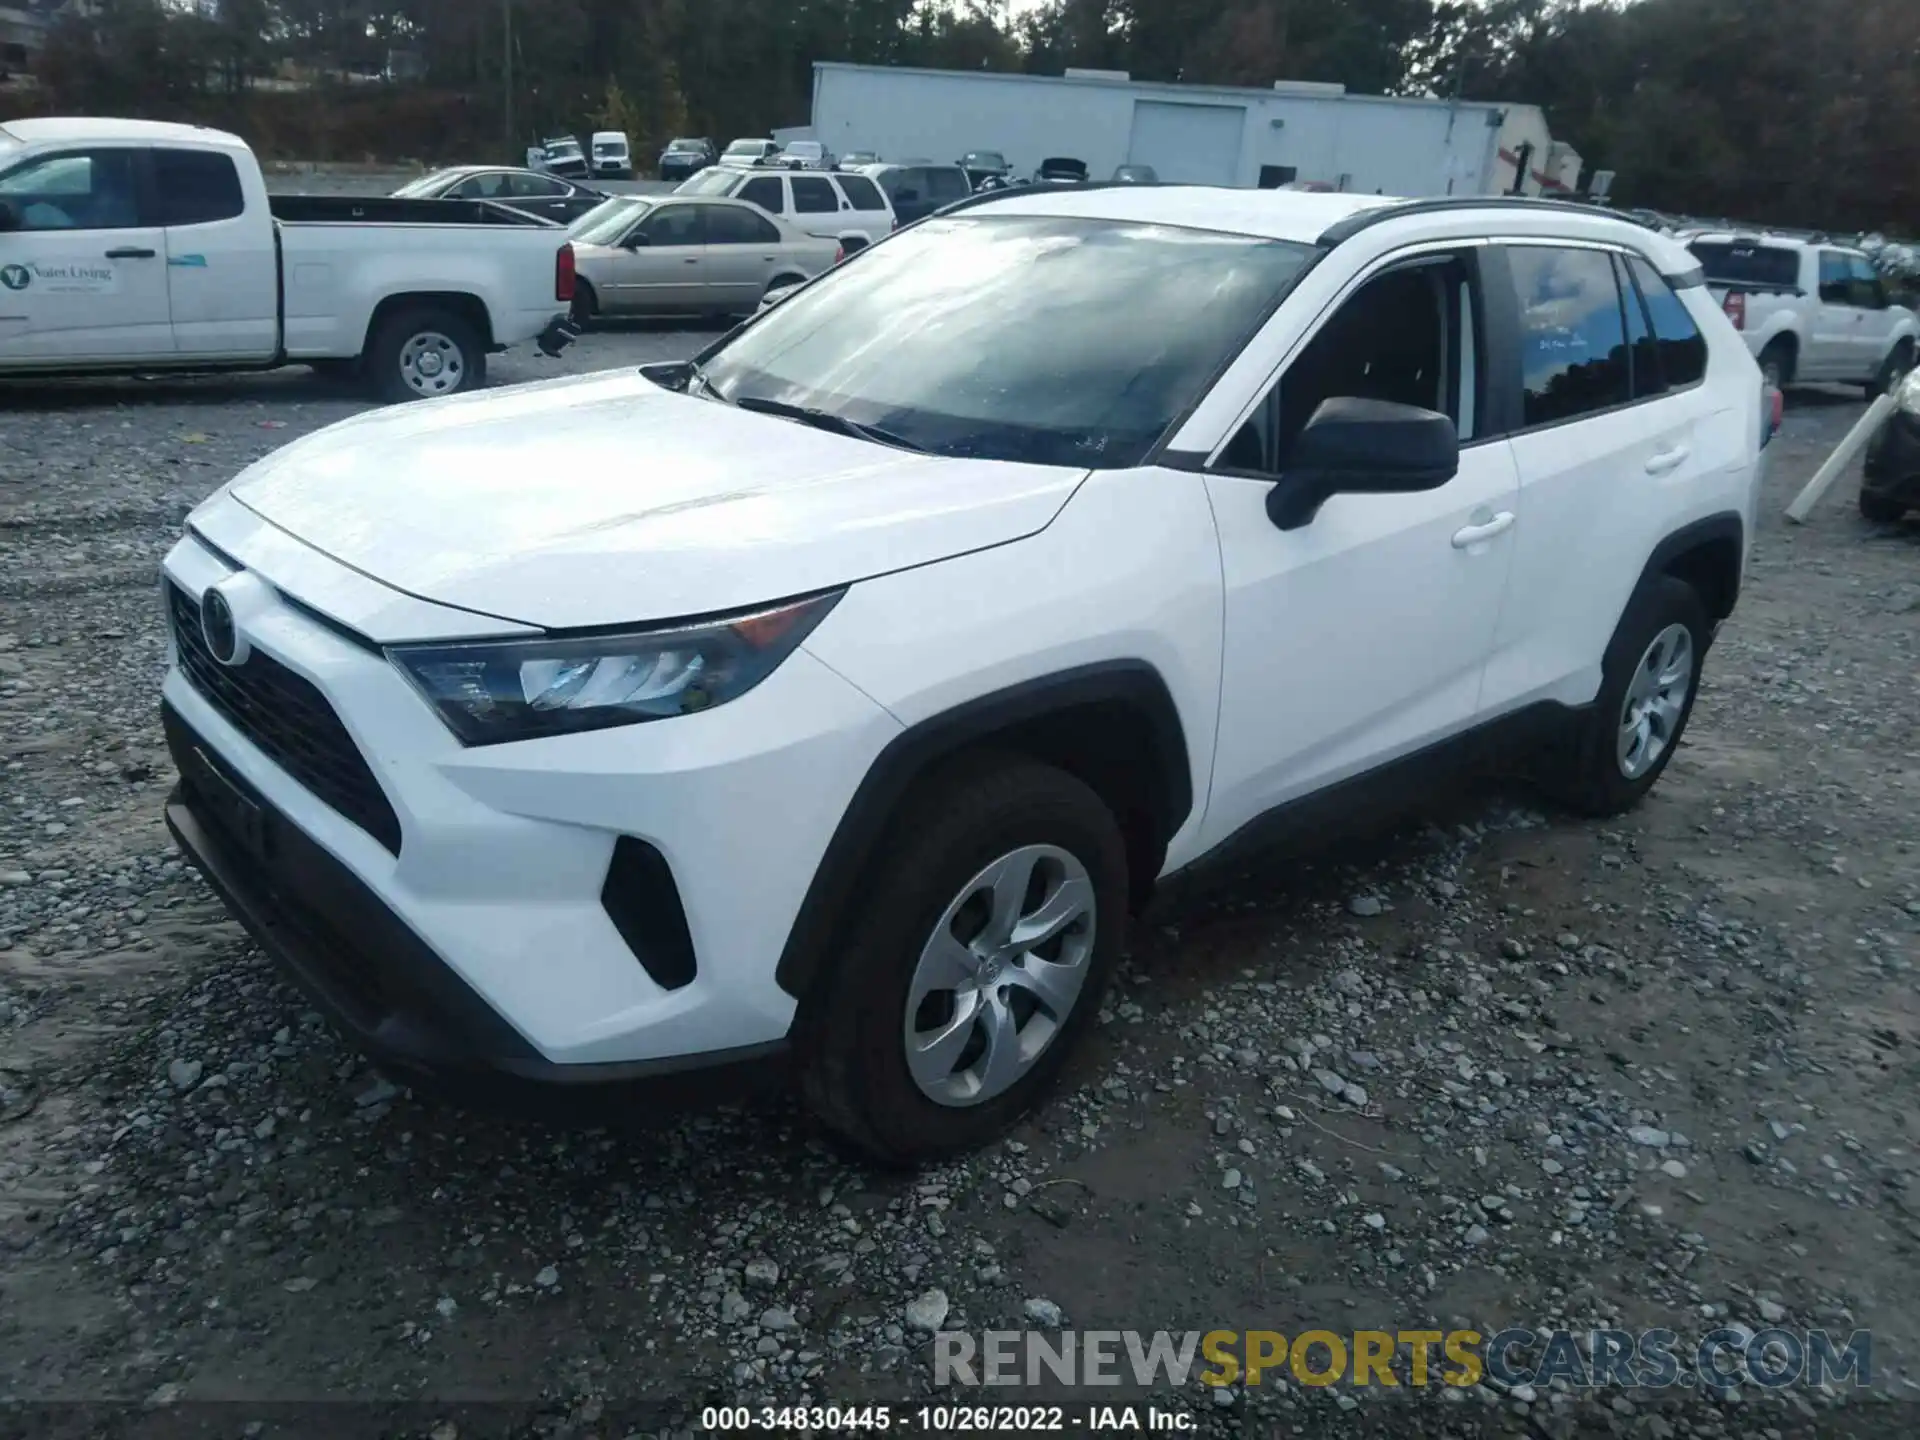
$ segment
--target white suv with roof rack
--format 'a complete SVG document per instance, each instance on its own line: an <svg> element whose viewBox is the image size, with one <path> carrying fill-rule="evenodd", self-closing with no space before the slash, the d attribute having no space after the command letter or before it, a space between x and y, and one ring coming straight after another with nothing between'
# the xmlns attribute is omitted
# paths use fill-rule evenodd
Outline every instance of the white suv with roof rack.
<svg viewBox="0 0 1920 1440"><path fill-rule="evenodd" d="M1738 598L1773 411L1756 368L1683 247L1586 206L1099 185L985 195L889 236L685 361L576 377L342 421L255 464L196 510L164 565L173 644L162 714L181 780L166 809L174 836L258 939L365 1050L411 1083L497 1085L680 1082L709 1095L727 1074L789 1080L839 1136L880 1161L908 1163L989 1141L1040 1098L1097 1012L1133 912L1174 879L1240 865L1251 846L1320 838L1329 819L1489 757L1526 771L1580 812L1611 816L1637 803L1676 754L1713 637Z"/></svg>
<svg viewBox="0 0 1920 1440"><path fill-rule="evenodd" d="M1885 284L1865 251L1815 235L1704 230L1687 234L1684 241L1700 263L1710 292L1723 307L1771 383L1779 385L1821 382L1859 384L1877 396L1913 366L1920 332L1914 312L1891 301Z"/></svg>
<svg viewBox="0 0 1920 1440"><path fill-rule="evenodd" d="M751 203L817 237L837 239L850 253L880 240L895 228L895 215L886 196L870 177L860 173L814 171L789 173L723 163L697 173L677 187L676 193L741 199Z"/></svg>

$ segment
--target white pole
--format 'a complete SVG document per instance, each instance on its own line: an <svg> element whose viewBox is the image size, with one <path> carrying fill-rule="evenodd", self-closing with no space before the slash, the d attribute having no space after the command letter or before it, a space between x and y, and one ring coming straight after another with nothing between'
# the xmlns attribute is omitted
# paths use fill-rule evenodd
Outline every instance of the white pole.
<svg viewBox="0 0 1920 1440"><path fill-rule="evenodd" d="M1838 477L1897 407L1893 394L1887 393L1876 399L1786 510L1786 517L1796 523L1802 523Z"/></svg>

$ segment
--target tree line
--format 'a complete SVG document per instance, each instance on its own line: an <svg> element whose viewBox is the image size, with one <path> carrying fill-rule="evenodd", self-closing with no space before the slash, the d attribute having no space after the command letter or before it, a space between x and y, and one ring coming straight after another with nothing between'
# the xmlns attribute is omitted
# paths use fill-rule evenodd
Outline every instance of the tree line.
<svg viewBox="0 0 1920 1440"><path fill-rule="evenodd" d="M1920 5L1914 0L1225 0L1049 0L1014 10L1006 0L163 0L101 0L59 24L38 66L38 89L0 91L0 106L201 119L235 126L268 152L305 159L463 159L505 157L549 132L609 128L629 132L642 156L683 132L725 139L807 122L814 60L1057 74L1069 65L1119 69L1145 80L1265 86L1277 78L1341 82L1353 91L1537 103L1593 169L1615 170L1618 202L1686 213L1839 228L1920 231Z"/></svg>

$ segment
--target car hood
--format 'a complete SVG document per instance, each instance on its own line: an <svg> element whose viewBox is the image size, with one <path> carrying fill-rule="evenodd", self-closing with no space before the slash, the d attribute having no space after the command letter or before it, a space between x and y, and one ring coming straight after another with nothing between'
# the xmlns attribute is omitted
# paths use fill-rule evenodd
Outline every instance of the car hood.
<svg viewBox="0 0 1920 1440"><path fill-rule="evenodd" d="M416 597L546 629L623 624L730 610L823 589L1012 541L1046 527L1084 476L1084 470L917 455L661 389L631 370L563 379L369 412L298 440L244 471L224 492L266 521L352 568Z"/></svg>

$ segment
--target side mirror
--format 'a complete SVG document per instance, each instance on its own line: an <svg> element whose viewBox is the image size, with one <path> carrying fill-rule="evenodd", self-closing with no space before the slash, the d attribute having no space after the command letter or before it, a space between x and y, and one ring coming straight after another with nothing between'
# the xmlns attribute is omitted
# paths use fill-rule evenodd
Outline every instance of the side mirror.
<svg viewBox="0 0 1920 1440"><path fill-rule="evenodd" d="M1341 493L1413 493L1439 488L1454 476L1458 468L1458 437L1451 418L1433 411L1386 401L1336 396L1321 403L1282 460L1282 475L1267 496L1268 515L1280 530L1294 530L1310 522L1326 499Z"/></svg>
<svg viewBox="0 0 1920 1440"><path fill-rule="evenodd" d="M22 215L14 202L0 198L0 232L16 231L22 228Z"/></svg>
<svg viewBox="0 0 1920 1440"><path fill-rule="evenodd" d="M643 233L635 233L628 236L624 244L625 248L634 249L647 247L651 245L650 237Z"/></svg>

